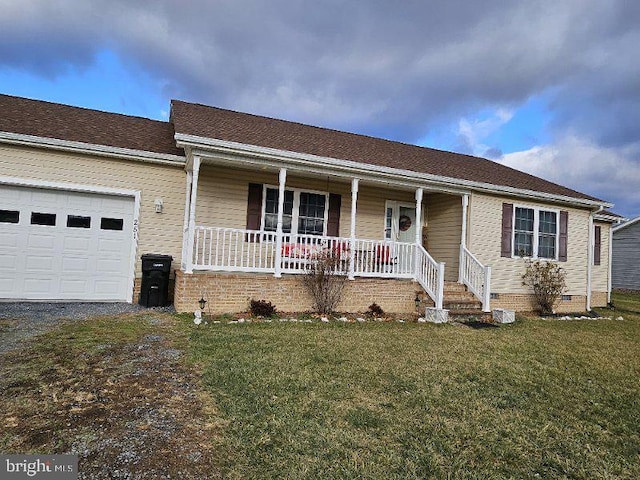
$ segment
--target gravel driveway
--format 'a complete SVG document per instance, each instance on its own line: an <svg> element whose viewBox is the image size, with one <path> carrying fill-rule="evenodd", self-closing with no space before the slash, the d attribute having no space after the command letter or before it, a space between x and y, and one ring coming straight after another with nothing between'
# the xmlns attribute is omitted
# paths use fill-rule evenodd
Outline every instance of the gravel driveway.
<svg viewBox="0 0 640 480"><path fill-rule="evenodd" d="M143 310L166 311L173 311L173 307L167 307L148 309L137 304L121 303L67 303L57 302L53 303L41 302L0 302L0 353L4 353L17 347L22 340L45 332L50 330L59 324L61 320L83 320L93 316L114 315L138 312Z"/></svg>

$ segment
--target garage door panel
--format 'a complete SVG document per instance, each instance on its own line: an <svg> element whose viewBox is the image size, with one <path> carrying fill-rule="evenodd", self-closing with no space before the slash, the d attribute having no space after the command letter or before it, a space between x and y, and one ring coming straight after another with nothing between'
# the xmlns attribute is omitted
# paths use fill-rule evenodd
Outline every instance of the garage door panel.
<svg viewBox="0 0 640 480"><path fill-rule="evenodd" d="M7 272L16 271L18 264L18 260L16 255L6 254L0 254L0 272L6 275Z"/></svg>
<svg viewBox="0 0 640 480"><path fill-rule="evenodd" d="M69 274L77 273L81 274L87 271L89 267L89 259L86 257L83 258L79 257L75 258L71 258L65 257L62 261L62 268L61 266L62 273Z"/></svg>
<svg viewBox="0 0 640 480"><path fill-rule="evenodd" d="M34 233L29 235L28 234L27 247L29 249L38 249L53 250L55 246L57 237L51 234Z"/></svg>
<svg viewBox="0 0 640 480"><path fill-rule="evenodd" d="M90 237L84 235L79 237L64 236L63 246L65 253L67 252L71 253L72 252L89 252L90 248Z"/></svg>
<svg viewBox="0 0 640 480"><path fill-rule="evenodd" d="M56 292L56 288L57 283L54 279L45 277L35 278L30 277L24 279L24 289L29 292L39 296L36 298L42 298L42 295L49 295Z"/></svg>
<svg viewBox="0 0 640 480"><path fill-rule="evenodd" d="M20 236L18 232L0 232L0 248L4 250L8 248L16 248L19 243L19 238ZM6 227L6 225L2 225L0 228L1 229Z"/></svg>
<svg viewBox="0 0 640 480"><path fill-rule="evenodd" d="M80 299L84 297L88 288L88 281L76 279L77 280L64 280L60 281L59 285L60 289L60 294L65 296L68 298Z"/></svg>
<svg viewBox="0 0 640 480"><path fill-rule="evenodd" d="M134 206L134 198L109 195L25 187L0 186L0 210L19 210L19 223L0 223L0 298L50 300L127 300L130 294L131 252L134 247L132 230ZM32 212L56 214L56 226L31 225ZM121 218L123 226L122 230L101 229L101 218ZM68 224L68 216L85 218L73 218Z"/></svg>
<svg viewBox="0 0 640 480"><path fill-rule="evenodd" d="M99 295L103 297L108 297L118 293L120 286L120 281L113 279L115 280L95 280L95 288Z"/></svg>
<svg viewBox="0 0 640 480"><path fill-rule="evenodd" d="M52 272L55 267L55 258L52 256L46 256L30 255L25 258L25 267L27 271L32 272Z"/></svg>

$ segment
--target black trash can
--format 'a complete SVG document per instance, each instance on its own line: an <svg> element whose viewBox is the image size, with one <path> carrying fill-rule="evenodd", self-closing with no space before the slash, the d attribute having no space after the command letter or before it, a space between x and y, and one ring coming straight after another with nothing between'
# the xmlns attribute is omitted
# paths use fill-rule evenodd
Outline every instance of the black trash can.
<svg viewBox="0 0 640 480"><path fill-rule="evenodd" d="M172 258L170 255L145 254L141 256L142 264L142 275L141 290L139 300L139 304L146 307L165 306L169 304L168 294L169 288L169 280Z"/></svg>

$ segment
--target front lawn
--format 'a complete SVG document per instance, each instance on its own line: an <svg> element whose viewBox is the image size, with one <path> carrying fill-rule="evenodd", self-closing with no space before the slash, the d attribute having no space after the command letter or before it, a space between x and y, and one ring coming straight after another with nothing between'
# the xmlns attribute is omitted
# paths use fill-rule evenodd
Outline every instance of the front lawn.
<svg viewBox="0 0 640 480"><path fill-rule="evenodd" d="M624 294L613 299L624 308L619 312L601 311L613 320L556 320L520 319L516 324L476 330L464 326L385 323L347 324L254 323L189 326L191 358L203 367L203 381L225 425L223 434L214 442L227 478L640 478L640 313L640 298Z"/></svg>

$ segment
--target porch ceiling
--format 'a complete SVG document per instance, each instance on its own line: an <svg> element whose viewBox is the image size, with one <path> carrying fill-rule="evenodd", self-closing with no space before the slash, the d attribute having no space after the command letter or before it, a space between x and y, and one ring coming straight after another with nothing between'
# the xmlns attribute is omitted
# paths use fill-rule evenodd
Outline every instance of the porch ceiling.
<svg viewBox="0 0 640 480"><path fill-rule="evenodd" d="M281 168L286 168L289 175L322 180L329 178L331 182L350 184L353 178L358 178L361 185L385 186L400 190L413 192L420 187L426 192L443 193L458 195L470 194L470 189L456 188L413 179L407 179L386 174L379 174L351 169L347 171L343 168L339 168L322 165L312 165L293 162L274 157L255 155L240 155L235 153L186 148L188 161L186 165L187 172L192 170L192 159L196 156L200 157L203 168L207 165L225 166L240 170L259 170L265 172L273 172L276 176Z"/></svg>

